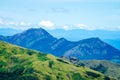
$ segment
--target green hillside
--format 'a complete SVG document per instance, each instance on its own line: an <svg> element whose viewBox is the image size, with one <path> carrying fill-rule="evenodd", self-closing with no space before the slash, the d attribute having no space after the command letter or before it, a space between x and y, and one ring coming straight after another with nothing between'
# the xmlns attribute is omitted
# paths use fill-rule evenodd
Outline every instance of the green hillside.
<svg viewBox="0 0 120 80"><path fill-rule="evenodd" d="M0 80L114 80L114 79L109 78L98 72L97 72L85 67L79 67L75 66L69 62L62 59L61 59L49 54L44 54L36 51L30 50L16 46L3 42L0 41Z"/></svg>
<svg viewBox="0 0 120 80"><path fill-rule="evenodd" d="M85 65L85 66L97 71L98 71L106 75L106 76L110 76L116 78L118 80L120 80L120 64L118 64L104 60L87 60L83 61L80 61L80 63Z"/></svg>

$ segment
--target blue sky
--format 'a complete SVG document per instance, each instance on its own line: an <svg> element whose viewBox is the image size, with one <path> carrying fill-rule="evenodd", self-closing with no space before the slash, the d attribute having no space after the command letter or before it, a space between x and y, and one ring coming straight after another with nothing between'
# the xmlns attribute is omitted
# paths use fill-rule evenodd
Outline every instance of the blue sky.
<svg viewBox="0 0 120 80"><path fill-rule="evenodd" d="M63 29L67 30L76 29L95 30L99 30L97 29L104 30L120 30L120 0L79 0L0 0L0 28L4 28L23 29L27 29L32 27L34 28L43 27L43 28L52 30L55 29Z"/></svg>

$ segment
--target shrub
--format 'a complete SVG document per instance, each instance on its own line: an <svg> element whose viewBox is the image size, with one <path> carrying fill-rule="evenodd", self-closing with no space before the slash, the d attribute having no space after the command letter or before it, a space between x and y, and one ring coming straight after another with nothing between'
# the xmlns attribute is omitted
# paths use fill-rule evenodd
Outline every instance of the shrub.
<svg viewBox="0 0 120 80"><path fill-rule="evenodd" d="M5 62L0 60L0 68L6 65L6 63Z"/></svg>
<svg viewBox="0 0 120 80"><path fill-rule="evenodd" d="M79 73L73 73L72 75L72 79L75 80L85 80L84 77L83 79Z"/></svg>
<svg viewBox="0 0 120 80"><path fill-rule="evenodd" d="M36 76L32 76L30 75L28 76L23 76L18 79L19 80L39 80Z"/></svg>
<svg viewBox="0 0 120 80"><path fill-rule="evenodd" d="M38 54L38 58L40 61L44 61L49 60L46 56L46 54L40 53Z"/></svg>
<svg viewBox="0 0 120 80"><path fill-rule="evenodd" d="M45 78L45 80L52 80L51 77L52 76L46 75Z"/></svg>
<svg viewBox="0 0 120 80"><path fill-rule="evenodd" d="M86 71L86 74L89 76L96 77L100 77L100 74L95 73L88 71Z"/></svg>
<svg viewBox="0 0 120 80"><path fill-rule="evenodd" d="M53 61L49 61L49 66L51 69L54 63Z"/></svg>
<svg viewBox="0 0 120 80"><path fill-rule="evenodd" d="M59 61L66 64L70 64L69 63L61 59L56 59Z"/></svg>

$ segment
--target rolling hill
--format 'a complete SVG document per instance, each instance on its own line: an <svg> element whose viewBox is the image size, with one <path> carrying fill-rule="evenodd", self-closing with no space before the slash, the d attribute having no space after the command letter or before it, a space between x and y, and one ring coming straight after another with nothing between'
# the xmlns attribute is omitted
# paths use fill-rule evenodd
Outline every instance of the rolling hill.
<svg viewBox="0 0 120 80"><path fill-rule="evenodd" d="M69 57L70 62L75 63L73 64L80 66L78 65L83 66L89 67L89 68L97 71L102 73L107 76L110 76L118 80L120 80L120 64L117 64L109 61L103 60L79 60L75 58L71 57L70 59Z"/></svg>
<svg viewBox="0 0 120 80"><path fill-rule="evenodd" d="M0 80L115 80L100 73L85 67L78 67L67 61L49 54L44 54L40 52L32 50L29 50L24 48L9 44L5 42L0 41Z"/></svg>

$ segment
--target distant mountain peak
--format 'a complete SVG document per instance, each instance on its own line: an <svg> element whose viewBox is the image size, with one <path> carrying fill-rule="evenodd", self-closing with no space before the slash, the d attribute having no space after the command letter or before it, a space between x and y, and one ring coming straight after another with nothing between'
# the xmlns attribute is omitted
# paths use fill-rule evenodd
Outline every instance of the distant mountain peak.
<svg viewBox="0 0 120 80"><path fill-rule="evenodd" d="M81 43L97 43L95 42L99 43L97 42L101 43L104 43L100 38L96 37L91 37L93 38L89 38L78 41Z"/></svg>
<svg viewBox="0 0 120 80"><path fill-rule="evenodd" d="M40 34L47 35L45 34L50 35L47 31L42 28L31 28L23 32L23 34L26 33L32 33L35 34L33 33Z"/></svg>
<svg viewBox="0 0 120 80"><path fill-rule="evenodd" d="M92 40L90 41L96 40L100 40L101 42L101 39L97 37L91 37L93 38L82 39L85 40Z"/></svg>
<svg viewBox="0 0 120 80"><path fill-rule="evenodd" d="M38 46L39 43L42 42L41 44L44 43L45 40L45 44L50 44L47 42L51 42L50 41L52 42L57 39L55 38L51 35L45 30L41 28L31 28L21 33L16 34L12 36L7 36L7 40L6 41L8 41L10 43L25 47L30 48L32 47L30 46L34 46L32 45L37 46ZM6 40L2 39L2 38L1 36L0 40L5 40L4 41Z"/></svg>
<svg viewBox="0 0 120 80"><path fill-rule="evenodd" d="M54 37L47 32L47 31L42 28L31 28L21 33L16 34L11 37L15 37L13 38L17 37L21 37L21 39L26 38L32 38L36 39L42 37L40 38L47 37L51 38L49 37L54 38Z"/></svg>
<svg viewBox="0 0 120 80"><path fill-rule="evenodd" d="M64 38L60 38L59 41L68 41Z"/></svg>

